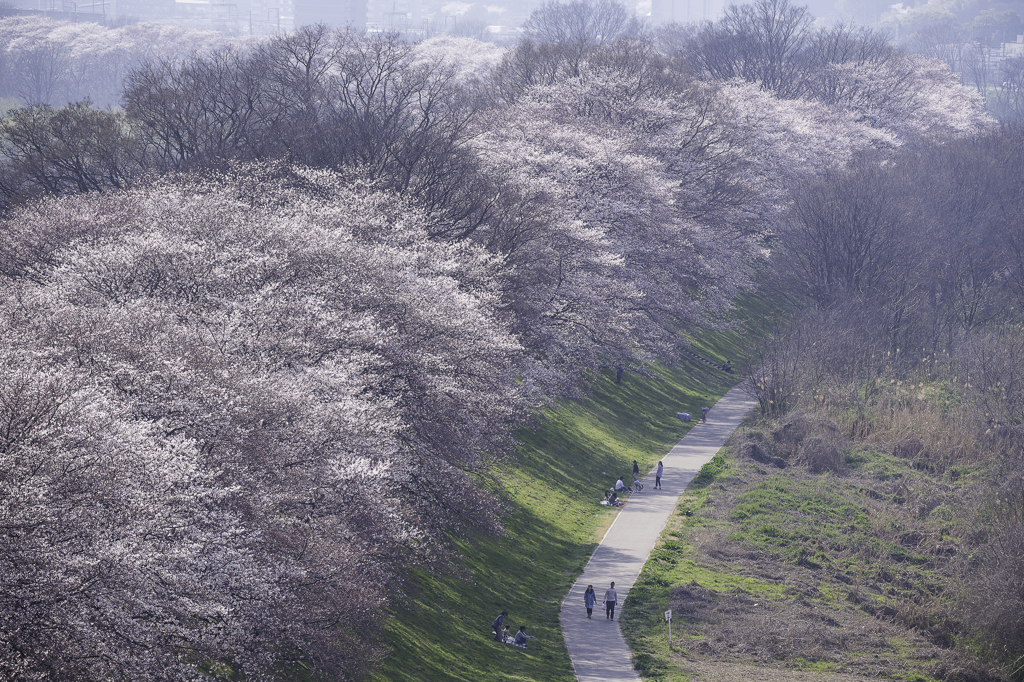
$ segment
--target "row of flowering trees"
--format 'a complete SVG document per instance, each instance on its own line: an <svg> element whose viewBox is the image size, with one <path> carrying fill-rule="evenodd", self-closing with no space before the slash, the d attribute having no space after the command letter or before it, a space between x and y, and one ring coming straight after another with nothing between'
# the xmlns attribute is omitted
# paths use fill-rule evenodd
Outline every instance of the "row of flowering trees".
<svg viewBox="0 0 1024 682"><path fill-rule="evenodd" d="M514 447L512 434L542 399L573 394L602 366L672 357L682 334L725 314L790 204L792 184L870 152L892 154L910 139L968 134L988 125L976 102L935 65L891 54L882 72L837 56L822 66L839 97L784 92L753 77L720 78L692 61L699 36L683 30L649 34L612 4L545 5L530 21L524 41L504 52L462 38L408 44L395 37L309 27L256 44L148 63L127 73L121 111L42 105L14 111L0 125L0 188L6 214L0 226L0 383L11 387L0 398L0 676L12 679L191 679L237 673L259 680L297 669L324 679L359 678L383 652L375 635L378 615L410 566L444 561L450 539L477 530L500 532L500 504L486 481ZM840 36L853 44L874 45L872 35L851 31Z"/></svg>
<svg viewBox="0 0 1024 682"><path fill-rule="evenodd" d="M87 98L101 106L117 104L120 100L125 74L149 60L159 58L179 58L231 45L239 41L223 34L193 29L179 25L148 23L131 24L117 28L108 28L88 22L75 23L34 16L0 16L0 100L10 98L26 105L45 104L57 106Z"/></svg>
<svg viewBox="0 0 1024 682"><path fill-rule="evenodd" d="M496 526L496 514L472 479L500 451L523 407L515 360L519 345L495 313L494 262L482 249L428 239L422 213L389 196L325 172L279 173L251 167L246 177L168 180L129 193L93 195L36 204L5 225L3 317L2 498L3 560L0 668L5 679L181 679L197 676L202 665L224 662L256 679L277 664L302 660L333 679L343 679L374 659L371 632L386 588L402 565L433 560L447 533Z"/></svg>

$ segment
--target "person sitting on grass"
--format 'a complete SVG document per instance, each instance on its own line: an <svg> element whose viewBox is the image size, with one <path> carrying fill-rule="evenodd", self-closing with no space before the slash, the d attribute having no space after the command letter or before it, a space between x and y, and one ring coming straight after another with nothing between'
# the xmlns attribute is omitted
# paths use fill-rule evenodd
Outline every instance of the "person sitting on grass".
<svg viewBox="0 0 1024 682"><path fill-rule="evenodd" d="M510 633L510 626L505 624L503 632L502 641L506 643L512 643L513 639Z"/></svg>
<svg viewBox="0 0 1024 682"><path fill-rule="evenodd" d="M618 492L625 491L626 487L624 483L624 477L620 476L616 482L614 488L615 491Z"/></svg>
<svg viewBox="0 0 1024 682"><path fill-rule="evenodd" d="M527 648L526 640L535 637L527 634L526 635L525 626L520 626L519 631L516 633L514 642L516 646L519 646L523 648Z"/></svg>

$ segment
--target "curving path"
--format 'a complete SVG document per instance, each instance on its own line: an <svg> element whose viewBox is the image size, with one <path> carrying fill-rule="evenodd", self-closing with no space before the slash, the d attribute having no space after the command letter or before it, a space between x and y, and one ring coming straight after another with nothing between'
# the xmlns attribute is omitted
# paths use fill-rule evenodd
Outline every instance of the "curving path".
<svg viewBox="0 0 1024 682"><path fill-rule="evenodd" d="M662 460L665 466L661 490L653 490L654 474L645 477L645 491L631 495L627 505L621 509L582 573L562 603L559 619L578 682L639 682L640 678L632 667L631 654L621 633L617 620L613 622L606 619L602 598L611 581L615 581L618 598L616 620L628 592L638 576L683 491L705 463L712 458L756 403L738 385L720 399L709 413L707 423L695 425L686 435ZM593 584L598 599L592 619L586 619L583 594L588 584Z"/></svg>

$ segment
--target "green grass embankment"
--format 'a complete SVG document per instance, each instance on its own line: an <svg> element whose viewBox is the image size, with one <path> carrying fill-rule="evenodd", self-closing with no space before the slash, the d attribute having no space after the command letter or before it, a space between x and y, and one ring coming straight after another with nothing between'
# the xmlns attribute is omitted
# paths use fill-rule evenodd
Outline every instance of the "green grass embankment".
<svg viewBox="0 0 1024 682"><path fill-rule="evenodd" d="M949 648L953 641L945 607L949 600L949 558L959 544L950 508L939 501L959 499L962 482L952 468L944 476L863 443L850 447L840 472L815 474L798 465L779 470L738 456L734 448L726 447L707 464L682 498L624 605L623 629L643 679L662 682L686 682L700 665L723 663L747 668L750 679L793 679L769 676L767 671L783 669L847 674L862 679L888 678L933 682L939 679L983 679L956 676L958 670L978 672L977 663ZM673 609L673 641L670 648L662 613Z"/></svg>
<svg viewBox="0 0 1024 682"><path fill-rule="evenodd" d="M628 474L635 458L646 473L690 428L674 417L678 411L698 412L701 405L714 403L738 379L699 362L686 360L677 369L654 368L652 378L627 372L621 385L616 385L613 372L597 379L588 399L563 405L547 413L540 428L521 433L517 461L503 472L502 479L509 495L504 537L478 537L459 544L463 576L415 574L412 595L390 613L386 627L391 654L373 678L374 682L502 682L514 680L570 681L575 679L558 623L559 605L616 512L598 504L603 492L619 474ZM523 623L535 637L526 651L491 641L489 624L503 608L514 631ZM737 358L738 333L716 334L713 341L694 346L703 356L723 361Z"/></svg>

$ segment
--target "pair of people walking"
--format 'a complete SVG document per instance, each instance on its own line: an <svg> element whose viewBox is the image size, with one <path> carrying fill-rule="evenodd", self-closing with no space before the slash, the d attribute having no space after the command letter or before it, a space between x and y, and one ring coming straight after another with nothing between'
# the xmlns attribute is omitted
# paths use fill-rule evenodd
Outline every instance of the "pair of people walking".
<svg viewBox="0 0 1024 682"><path fill-rule="evenodd" d="M610 588L605 592L604 601L606 612L606 619L614 620L614 614L617 601L617 593L615 589L615 583L611 581ZM584 595L585 606L587 610L587 619L591 618L594 606L596 602L596 594L592 585L588 585Z"/></svg>

